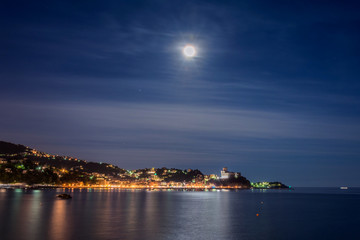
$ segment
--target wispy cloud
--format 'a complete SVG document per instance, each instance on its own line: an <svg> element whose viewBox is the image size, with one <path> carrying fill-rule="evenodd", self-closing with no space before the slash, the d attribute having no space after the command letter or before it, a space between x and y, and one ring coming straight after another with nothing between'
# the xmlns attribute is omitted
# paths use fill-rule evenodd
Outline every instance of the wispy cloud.
<svg viewBox="0 0 360 240"><path fill-rule="evenodd" d="M296 145L296 141L332 141L360 142L360 127L356 121L343 118L333 119L316 118L279 112L252 111L229 107L192 106L175 104L156 104L103 102L101 103L77 104L16 103L1 104L1 112L9 112L0 120L3 136L15 136L13 132L22 131L23 136L34 134L39 135L47 139L60 138L62 143L67 141L77 145L87 143L107 143L104 145L113 146L120 153L124 151L128 152L134 149L134 155L137 150L161 151L180 151L197 153L237 153L250 151L283 152L302 151L321 152L322 147L317 148L299 149ZM267 141L285 142L293 141L294 145L277 145L265 143ZM330 152L338 151L329 149Z"/></svg>

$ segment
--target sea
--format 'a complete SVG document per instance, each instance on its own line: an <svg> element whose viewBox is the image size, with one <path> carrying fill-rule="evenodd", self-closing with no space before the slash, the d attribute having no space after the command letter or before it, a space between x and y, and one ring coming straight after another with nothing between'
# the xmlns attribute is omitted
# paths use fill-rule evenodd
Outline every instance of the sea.
<svg viewBox="0 0 360 240"><path fill-rule="evenodd" d="M0 240L40 240L44 239L61 240L109 240L116 239L127 240L138 239L155 240L214 239L218 240L237 239L241 240L280 239L299 239L303 240L316 239L360 239L360 188L351 188L344 190L337 188L296 188L292 190L239 190L235 191L225 190L196 191L158 190L83 189L11 190L0 189ZM64 192L73 196L70 200L59 199L55 196Z"/></svg>

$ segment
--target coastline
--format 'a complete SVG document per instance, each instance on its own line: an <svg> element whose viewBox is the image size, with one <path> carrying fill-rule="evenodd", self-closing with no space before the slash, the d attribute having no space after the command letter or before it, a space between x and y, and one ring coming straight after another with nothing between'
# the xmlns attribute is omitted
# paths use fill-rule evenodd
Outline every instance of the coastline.
<svg viewBox="0 0 360 240"><path fill-rule="evenodd" d="M0 184L0 189L26 189L30 190L53 189L111 189L134 190L223 190L221 189L228 190L294 190L294 188L256 188L250 187L250 188L238 186L187 186L177 187L145 186L118 186L114 185L108 186L101 185L85 186L71 186L65 185L67 186L59 185L37 185L15 184Z"/></svg>

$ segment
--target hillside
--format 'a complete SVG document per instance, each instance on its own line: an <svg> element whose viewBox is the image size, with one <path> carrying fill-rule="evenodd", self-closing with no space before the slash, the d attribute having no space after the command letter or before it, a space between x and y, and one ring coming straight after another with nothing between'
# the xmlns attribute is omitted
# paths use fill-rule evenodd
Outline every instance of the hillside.
<svg viewBox="0 0 360 240"><path fill-rule="evenodd" d="M93 173L95 172L101 174L112 175L116 175L123 172L124 174L125 170L112 165L104 163L88 162L84 160L80 160L76 158L66 156L62 156L54 155L36 150L23 145L0 141L0 158L11 162L22 161L26 160L31 161L39 165L49 165L49 166L61 169L72 170L78 169L82 172Z"/></svg>
<svg viewBox="0 0 360 240"><path fill-rule="evenodd" d="M9 142L0 141L0 154L16 154L20 153L25 152L27 148L25 146L18 144L9 143Z"/></svg>
<svg viewBox="0 0 360 240"><path fill-rule="evenodd" d="M172 168L148 168L132 170L126 170L110 164L104 163L89 162L72 157L55 155L39 151L23 145L0 141L0 183L16 183L64 185L78 186L111 185L129 187L133 186L140 187L192 187L196 188L205 186L210 187L233 187L250 188L250 183L245 177L241 176L225 179L219 179L215 174L205 175L199 170L186 169L184 170Z"/></svg>

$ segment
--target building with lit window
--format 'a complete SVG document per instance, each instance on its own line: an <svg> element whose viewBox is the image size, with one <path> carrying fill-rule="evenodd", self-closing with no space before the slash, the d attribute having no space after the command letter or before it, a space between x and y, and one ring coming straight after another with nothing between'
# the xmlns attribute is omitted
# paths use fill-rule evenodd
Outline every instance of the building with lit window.
<svg viewBox="0 0 360 240"><path fill-rule="evenodd" d="M221 170L221 174L220 179L228 179L233 177L237 178L241 176L241 173L237 172L232 172L228 171L228 169L229 168L225 167Z"/></svg>

